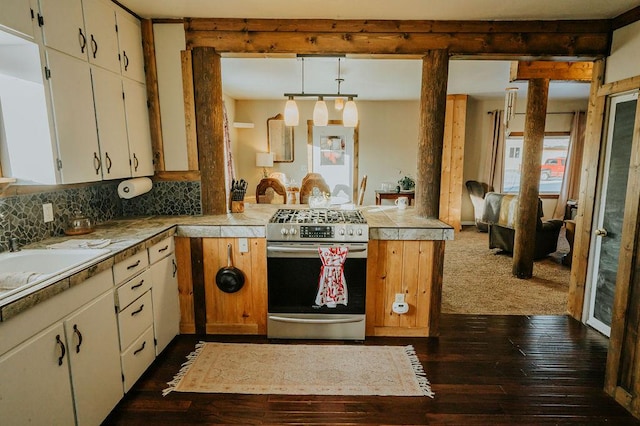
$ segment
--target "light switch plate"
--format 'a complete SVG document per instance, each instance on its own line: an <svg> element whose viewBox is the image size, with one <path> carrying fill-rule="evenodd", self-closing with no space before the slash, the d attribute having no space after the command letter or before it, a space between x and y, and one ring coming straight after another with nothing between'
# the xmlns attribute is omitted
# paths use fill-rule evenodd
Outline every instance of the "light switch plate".
<svg viewBox="0 0 640 426"><path fill-rule="evenodd" d="M249 251L248 240L247 238L240 238L239 241L239 250L241 253L245 253Z"/></svg>
<svg viewBox="0 0 640 426"><path fill-rule="evenodd" d="M53 208L52 203L45 203L47 204L43 204L43 212L44 222L47 223L52 222L54 219Z"/></svg>
<svg viewBox="0 0 640 426"><path fill-rule="evenodd" d="M395 296L395 303L397 303L401 304L405 302L405 297L404 293L396 293Z"/></svg>

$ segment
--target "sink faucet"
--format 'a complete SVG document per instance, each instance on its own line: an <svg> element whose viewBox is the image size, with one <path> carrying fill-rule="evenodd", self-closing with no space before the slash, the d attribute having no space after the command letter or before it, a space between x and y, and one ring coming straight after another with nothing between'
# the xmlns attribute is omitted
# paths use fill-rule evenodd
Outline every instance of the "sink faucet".
<svg viewBox="0 0 640 426"><path fill-rule="evenodd" d="M9 232L9 242L8 247L10 252L17 252L21 250L18 238L13 236L12 227L12 223L11 219L8 215L4 213L0 213L0 219L8 224L7 228Z"/></svg>

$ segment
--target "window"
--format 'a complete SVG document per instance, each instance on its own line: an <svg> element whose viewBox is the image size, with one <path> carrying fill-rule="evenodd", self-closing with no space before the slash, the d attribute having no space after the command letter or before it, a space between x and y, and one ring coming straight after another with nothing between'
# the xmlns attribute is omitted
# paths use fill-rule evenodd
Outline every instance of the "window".
<svg viewBox="0 0 640 426"><path fill-rule="evenodd" d="M544 140L541 164L541 171L539 189L539 194L557 194L559 193L565 169L567 153L569 141L569 134L561 135L545 136ZM523 137L511 135L505 141L505 155L503 167L503 192L508 193L518 193L520 184L523 141Z"/></svg>

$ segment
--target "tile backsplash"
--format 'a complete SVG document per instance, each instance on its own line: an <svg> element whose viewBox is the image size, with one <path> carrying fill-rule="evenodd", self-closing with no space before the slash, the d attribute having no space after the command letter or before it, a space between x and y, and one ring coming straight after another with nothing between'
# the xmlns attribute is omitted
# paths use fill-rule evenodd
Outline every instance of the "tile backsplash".
<svg viewBox="0 0 640 426"><path fill-rule="evenodd" d="M119 182L105 182L78 188L64 189L0 198L0 236L0 251L7 251L10 238L18 238L19 244L24 245L42 240L49 237L63 235L69 219L79 212L88 217L98 224L119 217L159 215L194 215L201 214L200 193L200 182L155 182L152 190L148 193L129 200L120 199L117 194L117 186ZM43 206L46 202L53 204L54 222L44 223Z"/></svg>

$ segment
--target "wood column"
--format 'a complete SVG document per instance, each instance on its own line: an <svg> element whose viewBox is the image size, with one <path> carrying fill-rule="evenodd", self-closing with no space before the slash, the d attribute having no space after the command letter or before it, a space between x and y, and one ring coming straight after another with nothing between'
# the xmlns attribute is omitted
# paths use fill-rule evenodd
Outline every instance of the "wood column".
<svg viewBox="0 0 640 426"><path fill-rule="evenodd" d="M529 80L524 134L522 170L521 175L517 217L516 222L512 274L518 278L531 278L533 274L533 266L539 197L540 168L543 148L549 84L549 79L541 79L537 78Z"/></svg>
<svg viewBox="0 0 640 426"><path fill-rule="evenodd" d="M417 215L430 218L439 218L441 174L444 135L449 57L448 50L429 50L423 59L422 78L418 156L415 202Z"/></svg>
<svg viewBox="0 0 640 426"><path fill-rule="evenodd" d="M161 119L159 99L159 93L156 58L155 51L155 41L152 21L144 18L141 22L141 32L142 38L145 69L145 76L147 92L149 121L153 156L154 168L156 172L165 171L163 139L161 123Z"/></svg>
<svg viewBox="0 0 640 426"><path fill-rule="evenodd" d="M222 95L221 58L215 49L207 47L193 48L192 55L197 138L199 163L201 175L201 201L203 214L223 214L227 212L225 174L224 147L223 106Z"/></svg>

